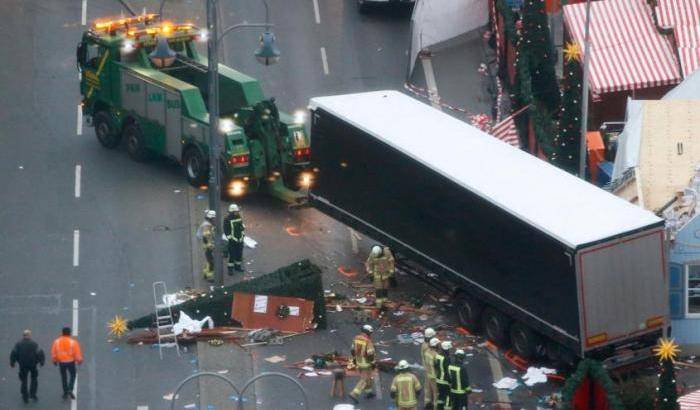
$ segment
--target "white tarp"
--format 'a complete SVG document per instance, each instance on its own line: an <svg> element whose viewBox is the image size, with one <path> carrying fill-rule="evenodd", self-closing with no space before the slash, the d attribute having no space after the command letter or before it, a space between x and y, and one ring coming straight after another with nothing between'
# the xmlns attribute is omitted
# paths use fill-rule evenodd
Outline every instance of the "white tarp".
<svg viewBox="0 0 700 410"><path fill-rule="evenodd" d="M212 319L208 316L201 320L195 320L191 318L183 311L181 311L179 319L177 323L173 327L173 331L175 335L179 335L186 330L190 333L200 333L205 323L209 329L214 328L214 323Z"/></svg>
<svg viewBox="0 0 700 410"><path fill-rule="evenodd" d="M417 55L421 50L471 31L488 23L488 0L417 0L414 9L412 17L412 37L410 55L410 72L412 72Z"/></svg>
<svg viewBox="0 0 700 410"><path fill-rule="evenodd" d="M637 167L639 163L639 156L641 145L641 138L643 115L643 101L632 100L628 98L624 130L619 136L616 156L614 163L612 178L613 181L621 177L627 169ZM661 100L696 100L700 99L700 70L697 70L664 96Z"/></svg>

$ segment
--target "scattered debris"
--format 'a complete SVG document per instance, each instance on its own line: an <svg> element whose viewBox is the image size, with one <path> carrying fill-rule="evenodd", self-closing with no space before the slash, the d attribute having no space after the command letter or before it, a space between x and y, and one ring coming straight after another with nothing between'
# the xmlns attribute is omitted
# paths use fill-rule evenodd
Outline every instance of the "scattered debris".
<svg viewBox="0 0 700 410"><path fill-rule="evenodd" d="M246 247L253 249L255 249L258 243L257 241L252 238L248 236L245 236L244 239L244 243Z"/></svg>
<svg viewBox="0 0 700 410"><path fill-rule="evenodd" d="M180 335L186 331L189 333L200 333L205 323L209 329L214 328L214 323L212 319L208 316L207 316L201 320L195 320L191 318L184 312L180 312L180 316L178 321L173 327L173 331L176 336Z"/></svg>
<svg viewBox="0 0 700 410"><path fill-rule="evenodd" d="M518 387L519 384L517 380L509 377L505 377L495 383L493 383L493 386L498 389L513 390Z"/></svg>
<svg viewBox="0 0 700 410"><path fill-rule="evenodd" d="M526 374L522 376L522 378L527 386L533 386L539 383L546 383L548 379L547 376L549 374L554 374L557 372L553 369L545 368L528 367Z"/></svg>
<svg viewBox="0 0 700 410"><path fill-rule="evenodd" d="M274 356L268 357L264 359L266 361L274 364L279 363L286 360L286 356L282 356L276 355Z"/></svg>

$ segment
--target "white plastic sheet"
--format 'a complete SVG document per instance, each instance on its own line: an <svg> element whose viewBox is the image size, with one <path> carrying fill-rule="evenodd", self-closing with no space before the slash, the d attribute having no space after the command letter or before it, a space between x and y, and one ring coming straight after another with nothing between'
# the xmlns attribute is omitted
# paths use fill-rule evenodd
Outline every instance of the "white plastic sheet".
<svg viewBox="0 0 700 410"><path fill-rule="evenodd" d="M214 323L212 319L208 316L201 320L195 320L189 317L185 312L181 311L179 319L177 323L173 327L173 331L175 335L181 335L186 329L190 333L200 333L205 323L209 329L214 328Z"/></svg>
<svg viewBox="0 0 700 410"><path fill-rule="evenodd" d="M471 31L488 23L488 0L417 0L414 9L412 19L412 36L410 56L410 71L412 72L418 53L424 49Z"/></svg>
<svg viewBox="0 0 700 410"><path fill-rule="evenodd" d="M522 376L522 378L527 386L532 386L536 384L543 383L547 383L547 374L554 374L557 372L553 369L543 367L539 368L533 367L528 367L526 374Z"/></svg>
<svg viewBox="0 0 700 410"><path fill-rule="evenodd" d="M515 379L507 377L502 378L502 379L495 383L493 383L493 386L498 389L512 390L518 387L518 381Z"/></svg>

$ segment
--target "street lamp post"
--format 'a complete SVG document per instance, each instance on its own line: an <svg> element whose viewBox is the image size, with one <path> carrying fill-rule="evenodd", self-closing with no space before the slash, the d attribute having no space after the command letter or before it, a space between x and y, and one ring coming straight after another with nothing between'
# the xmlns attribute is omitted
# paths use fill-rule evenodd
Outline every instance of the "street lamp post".
<svg viewBox="0 0 700 410"><path fill-rule="evenodd" d="M227 28L219 36L218 31L217 0L207 0L206 12L207 16L208 42L208 80L209 124L209 164L210 168L209 179L209 209L217 211L214 223L215 228L214 271L217 284L223 285L223 277L222 228L222 213L220 208L221 196L221 169L219 163L221 148L220 144L219 115L219 87L218 66L219 62L218 53L219 43L224 36L235 30L246 28L266 28L260 39L260 46L255 52L256 59L264 65L270 65L276 63L279 59L280 53L275 44L275 35L268 30L274 25L269 24L269 8L267 2L263 0L266 11L266 23L245 23L237 24Z"/></svg>
<svg viewBox="0 0 700 410"><path fill-rule="evenodd" d="M587 133L588 111L589 95L588 91L589 79L589 67L591 58L590 53L590 31L591 9L591 1L587 0L586 9L586 16L584 34L583 74L581 101L582 103L580 138L579 163L579 177L585 180L586 159L587 151Z"/></svg>

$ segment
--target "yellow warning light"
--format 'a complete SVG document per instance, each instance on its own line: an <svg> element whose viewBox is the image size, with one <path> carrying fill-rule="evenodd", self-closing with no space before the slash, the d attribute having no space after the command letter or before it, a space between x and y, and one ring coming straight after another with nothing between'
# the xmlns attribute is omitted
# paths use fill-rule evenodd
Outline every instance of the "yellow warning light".
<svg viewBox="0 0 700 410"><path fill-rule="evenodd" d="M161 30L163 34L169 34L172 32L173 28L172 24L170 22L166 22L162 24Z"/></svg>

